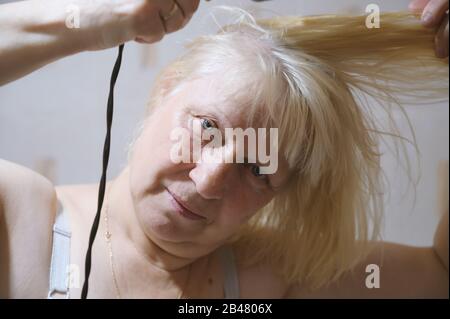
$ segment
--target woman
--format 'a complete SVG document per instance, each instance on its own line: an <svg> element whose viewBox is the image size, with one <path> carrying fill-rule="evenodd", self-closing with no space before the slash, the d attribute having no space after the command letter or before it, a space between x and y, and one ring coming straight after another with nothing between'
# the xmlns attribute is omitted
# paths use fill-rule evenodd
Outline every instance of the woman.
<svg viewBox="0 0 450 319"><path fill-rule="evenodd" d="M187 53L164 70L157 82L142 129L132 148L128 165L108 186L98 238L94 245L89 298L219 298L228 297L257 298L349 297L448 297L448 212L439 226L434 247L419 248L369 241L377 238L380 209L379 162L377 125L355 93L363 91L386 102L397 102L391 97L405 86L438 98L448 92L444 62L432 56L434 31L424 29L403 14L388 14L383 18L385 28L369 34L360 17L316 17L301 19L274 19L257 23L244 13L242 21L226 28L222 33L194 41ZM40 176L10 163L2 162L0 191L3 222L2 237L2 297L46 297L48 290L49 267L51 279L65 249L52 248L56 238L66 249L70 230L71 297L80 297L76 276L83 278L82 268L89 230L97 200L97 185L61 186L55 188ZM171 136L175 129L183 128L190 132L188 142L196 140L195 124L205 133L227 128L258 129L278 128L279 135L278 170L273 174L261 174L261 166L249 161L242 163L207 162L175 163L172 158L174 143ZM370 264L380 265L382 284L378 289L368 289L366 267ZM237 145L226 137L213 147L233 156ZM427 5L434 9L435 23L444 19L444 5L433 7L438 1L432 1ZM51 295L68 295L50 282ZM33 67L11 72L7 81ZM427 63L428 68L419 68L417 61ZM203 153L211 144L201 143ZM138 38L134 33L126 40Z"/></svg>

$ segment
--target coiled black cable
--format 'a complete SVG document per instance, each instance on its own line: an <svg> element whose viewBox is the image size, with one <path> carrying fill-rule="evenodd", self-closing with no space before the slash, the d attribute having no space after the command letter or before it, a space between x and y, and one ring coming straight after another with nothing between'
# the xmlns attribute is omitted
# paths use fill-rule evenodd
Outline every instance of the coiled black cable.
<svg viewBox="0 0 450 319"><path fill-rule="evenodd" d="M110 151L111 129L113 117L114 103L114 89L121 65L124 46L122 43L119 47L119 51L112 73L110 83L110 88L107 106L107 130L103 152L103 167L102 174L99 186L98 203L97 211L91 228L88 247L85 259L85 277L81 295L81 299L87 299L89 284L89 278L91 270L92 258L92 248L98 230L105 193L107 173Z"/></svg>

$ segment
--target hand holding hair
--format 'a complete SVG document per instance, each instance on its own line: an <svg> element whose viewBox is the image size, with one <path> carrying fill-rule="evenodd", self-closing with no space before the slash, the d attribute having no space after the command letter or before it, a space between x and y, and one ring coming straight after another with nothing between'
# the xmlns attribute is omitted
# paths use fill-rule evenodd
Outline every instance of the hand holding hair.
<svg viewBox="0 0 450 319"><path fill-rule="evenodd" d="M435 40L437 57L443 58L447 58L449 55L449 2L448 0L415 0L410 3L409 7L411 11L421 14L422 23L426 27L431 28L435 28L437 32Z"/></svg>

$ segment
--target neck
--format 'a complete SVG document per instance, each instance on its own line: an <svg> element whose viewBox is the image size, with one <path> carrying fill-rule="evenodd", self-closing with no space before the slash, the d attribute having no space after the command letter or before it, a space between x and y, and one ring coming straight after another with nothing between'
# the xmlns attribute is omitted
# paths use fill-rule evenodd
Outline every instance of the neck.
<svg viewBox="0 0 450 319"><path fill-rule="evenodd" d="M131 192L129 180L130 174L129 166L122 171L122 172L116 179L108 184L106 203L108 210L109 230L113 237L117 247L121 247L126 250L132 247L134 248L129 251L133 251L142 262L148 263L148 266L154 267L163 271L171 272L175 272L183 269L195 261L195 258L184 258L166 250L161 245L157 245L154 240L143 231L137 218ZM127 257L127 263L130 261Z"/></svg>

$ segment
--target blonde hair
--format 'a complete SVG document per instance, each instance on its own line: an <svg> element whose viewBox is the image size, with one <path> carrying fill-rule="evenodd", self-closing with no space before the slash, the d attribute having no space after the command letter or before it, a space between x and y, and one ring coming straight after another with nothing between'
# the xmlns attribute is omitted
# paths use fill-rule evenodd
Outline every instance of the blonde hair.
<svg viewBox="0 0 450 319"><path fill-rule="evenodd" d="M381 28L368 29L365 24L366 16L335 16L283 17L257 21L249 14L241 10L236 10L239 16L236 22L222 29L218 34L199 37L190 44L187 51L162 72L153 91L149 111L187 81L220 71L224 74L222 86L226 96L251 92L249 103L251 117L262 111L267 124L279 128L280 145L292 171L290 182L269 204L251 218L232 240L240 247L248 264L263 262L272 263L288 283L298 282L316 288L336 280L342 273L351 268L367 254L370 241L379 239L383 202L379 147L380 140L384 134L400 137L400 144L406 143L398 134L392 114L393 107L403 112L402 103L408 102L429 103L448 97L448 74L447 61L434 58L434 31L423 28L417 18L407 13L384 13L381 17ZM390 130L383 132L374 114L377 107L387 114ZM367 100L368 95L380 104Z"/></svg>

